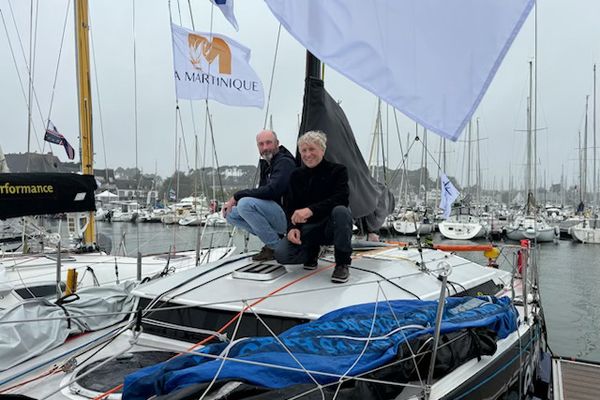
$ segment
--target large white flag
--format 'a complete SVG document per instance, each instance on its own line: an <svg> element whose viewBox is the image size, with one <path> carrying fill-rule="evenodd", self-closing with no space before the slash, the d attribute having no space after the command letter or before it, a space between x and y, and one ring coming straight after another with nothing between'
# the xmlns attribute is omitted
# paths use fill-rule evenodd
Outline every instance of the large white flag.
<svg viewBox="0 0 600 400"><path fill-rule="evenodd" d="M448 178L445 173L441 173L441 193L439 209L440 208L444 210L443 218L447 218L450 216L451 210L452 205L458 197L460 193Z"/></svg>
<svg viewBox="0 0 600 400"><path fill-rule="evenodd" d="M456 140L476 109L509 48L534 4L534 0L306 0L299 1L279 0L265 0L273 13L288 31L306 48L331 67L384 100L426 128L452 140Z"/></svg>
<svg viewBox="0 0 600 400"><path fill-rule="evenodd" d="M212 99L227 105L238 106L253 106L262 108L264 104L264 92L262 83L258 76L249 64L251 50L223 35L191 31L176 25L172 25L172 31L174 62L174 75L176 86L177 99Z"/></svg>
<svg viewBox="0 0 600 400"><path fill-rule="evenodd" d="M236 18L234 14L234 7L233 0L210 0L213 4L217 5L225 17L238 32L239 28Z"/></svg>

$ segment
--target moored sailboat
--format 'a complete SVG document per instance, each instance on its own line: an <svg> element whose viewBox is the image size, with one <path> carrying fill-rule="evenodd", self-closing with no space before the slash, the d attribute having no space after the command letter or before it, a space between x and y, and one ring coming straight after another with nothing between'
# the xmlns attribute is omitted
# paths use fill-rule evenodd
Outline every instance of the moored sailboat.
<svg viewBox="0 0 600 400"><path fill-rule="evenodd" d="M185 396L221 398L233 393L240 398L259 395L265 398L301 398L315 394L321 398L341 395L369 397L376 392L388 398L413 399L498 398L513 386L519 394L529 391L542 344L543 318L537 301L535 264L527 244L521 249L526 256L521 279L516 279L511 272L482 266L450 253L420 246L382 247L355 254L349 283L335 286L329 282L332 254L323 254L315 271L306 271L300 266L283 266L272 263L254 263L245 255L224 260L141 286L135 293L140 311L129 323L133 329L111 336L112 343L92 356L80 355L83 364L71 373L50 375L15 390L37 397L106 398L121 390L119 383L125 380L124 398L143 399L153 396ZM303 119L304 128L318 129L324 115L330 112L341 118L336 102L323 89L323 81L308 77L304 108L311 120ZM450 351L447 342L460 342L459 350L469 349L461 361L444 368L437 355ZM171 363L155 365L179 352L187 353L214 340L221 342L189 355L175 358ZM237 374L234 367L239 364L250 365L249 373ZM141 366L151 366L146 370L123 377ZM532 4L523 2L523 19ZM315 21L321 26L331 26L334 21ZM20 372L32 373L30 366L21 366ZM189 371L190 366L200 366L202 371ZM168 376L153 374L168 369ZM276 377L270 380L260 379L266 374ZM366 190L357 196L372 195ZM318 333L309 337L306 330Z"/></svg>

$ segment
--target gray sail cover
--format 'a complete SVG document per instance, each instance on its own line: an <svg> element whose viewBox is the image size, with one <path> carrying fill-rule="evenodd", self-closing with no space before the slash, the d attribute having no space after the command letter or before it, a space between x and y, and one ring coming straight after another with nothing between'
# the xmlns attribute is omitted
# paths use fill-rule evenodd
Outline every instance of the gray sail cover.
<svg viewBox="0 0 600 400"><path fill-rule="evenodd" d="M354 218L362 218L368 231L377 231L382 225L386 217L393 212L395 204L393 195L388 188L371 177L369 170L356 143L351 127L343 111L339 105L329 94L325 89L323 81L316 78L308 77L305 86L304 102L302 120L299 135L312 130L321 130L327 135L327 148L325 156L327 160L345 165L348 170L350 194L350 207Z"/></svg>
<svg viewBox="0 0 600 400"><path fill-rule="evenodd" d="M0 311L0 371L5 371L29 359L63 344L70 335L106 328L123 320L127 315L119 314L107 316L88 317L92 315L132 311L134 304L134 298L131 292L136 283L129 282L118 285L107 285L100 287L87 288L77 292L79 299L69 304L64 304L62 308L46 298L27 299L9 309ZM67 314L72 317L70 327L66 318ZM85 318L76 317L89 316Z"/></svg>

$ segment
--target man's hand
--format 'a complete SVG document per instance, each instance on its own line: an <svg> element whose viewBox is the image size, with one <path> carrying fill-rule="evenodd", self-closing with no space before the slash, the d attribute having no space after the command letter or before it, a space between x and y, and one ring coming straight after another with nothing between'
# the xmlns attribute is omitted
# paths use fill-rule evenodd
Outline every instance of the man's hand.
<svg viewBox="0 0 600 400"><path fill-rule="evenodd" d="M291 222L294 224L298 224L305 223L313 214L313 212L308 208L302 208L304 209L299 209L294 211L293 215L291 217Z"/></svg>
<svg viewBox="0 0 600 400"><path fill-rule="evenodd" d="M234 197L232 197L223 205L222 210L222 216L226 218L227 216L231 211L233 207L234 206L238 203L237 202Z"/></svg>
<svg viewBox="0 0 600 400"><path fill-rule="evenodd" d="M294 244L299 245L301 244L301 239L300 241L301 234L300 230L296 228L293 228L288 232L287 237L288 241Z"/></svg>

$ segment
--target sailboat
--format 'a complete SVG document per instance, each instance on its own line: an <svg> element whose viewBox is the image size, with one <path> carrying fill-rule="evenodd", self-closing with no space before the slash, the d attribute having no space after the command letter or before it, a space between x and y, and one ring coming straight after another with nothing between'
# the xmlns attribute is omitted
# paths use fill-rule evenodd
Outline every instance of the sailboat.
<svg viewBox="0 0 600 400"><path fill-rule="evenodd" d="M595 217L585 219L581 222L569 228L569 232L574 239L582 243L596 244L600 244L600 222L596 214ZM593 178L594 182L593 187L594 204L598 208L598 192L596 170L596 111L597 107L596 102L596 66L594 63L593 71L594 81L593 87L594 92L593 99L593 134L594 140L593 165L594 171ZM586 137L587 135L587 111L586 113ZM582 167L587 169L587 164Z"/></svg>
<svg viewBox="0 0 600 400"><path fill-rule="evenodd" d="M29 332L36 327L37 313L44 313L43 307L53 299L62 303L64 295L69 298L68 303L85 305L88 299L80 301L79 294L86 291L109 287L116 290L130 290L131 285L168 275L180 270L194 268L201 264L223 259L231 255L236 248L231 246L214 249L198 249L194 251L148 255L144 257L118 257L99 251L95 243L94 218L96 181L93 175L91 152L91 106L88 65L81 60L88 60L87 39L89 26L87 20L87 1L76 1L75 6L78 53L81 137L82 145L82 174L44 173L0 173L0 219L30 215L53 214L65 212L83 214L73 220L73 230L82 234L83 240L76 253L62 251L59 239L57 249L48 249L38 254L4 254L0 261L0 312L1 328L6 330L0 341L0 355L7 363L8 353L14 354L11 344L3 341L17 333L16 342L24 344L18 348L26 354L17 354L16 359L32 358L42 355L43 351L27 353L40 340ZM28 309L27 315L17 318L20 322L10 325L20 309ZM31 325L21 320L33 319ZM54 343L43 350L58 345ZM127 282L128 289L123 286Z"/></svg>
<svg viewBox="0 0 600 400"><path fill-rule="evenodd" d="M486 221L478 215L478 209L467 204L465 205L461 204L453 209L450 217L442 221L438 224L438 228L443 237L452 240L468 240L485 237L489 232L489 227ZM467 188L471 188L471 129L472 125L470 121L468 126L467 149ZM477 182L478 192L480 187L479 174L477 174ZM479 140L479 129L477 129L477 140ZM471 196L467 194L468 202L469 204Z"/></svg>
<svg viewBox="0 0 600 400"><path fill-rule="evenodd" d="M526 187L527 197L524 215L519 215L510 223L504 228L507 239L519 241L524 239L533 240L539 242L552 242L560 236L559 228L549 225L543 216L538 214L533 193L535 178L535 174L531 167L534 160L534 145L532 125L532 118L533 90L532 63L530 60L529 65L529 92L527 110L527 139L526 154L527 152Z"/></svg>
<svg viewBox="0 0 600 400"><path fill-rule="evenodd" d="M512 386L520 393L530 392L542 345L543 315L538 308L535 260L528 245L524 244L523 278L518 279L510 272L482 266L454 254L420 246L379 246L354 253L350 282L333 286L329 279L333 256L327 252L320 259L316 270L306 271L302 267L253 262L246 254L211 263L200 269L190 270L142 285L134 291L139 310L124 329L110 332L82 350L77 342L47 356L54 361L65 353L81 362L73 371L46 374L49 360L36 360L0 376L0 386L10 380L15 394L75 399L116 397L123 392L123 398L136 399L179 397L219 399L234 395L238 398L257 396L268 399L351 396L408 399L498 398ZM325 91L317 59L308 53L302 130L325 129L331 142L341 143L348 139L348 123L338 103ZM267 1L274 13L287 27L285 15L277 13L292 2ZM342 157L358 149L350 143L331 157ZM362 184L373 191L354 192L359 199L379 188L368 180ZM371 205L387 199L382 190L380 200L367 199ZM344 3L344 11L351 12L351 5L365 3ZM334 13L335 22L345 21ZM29 382L35 372L41 377ZM315 22L328 27L326 20Z"/></svg>

